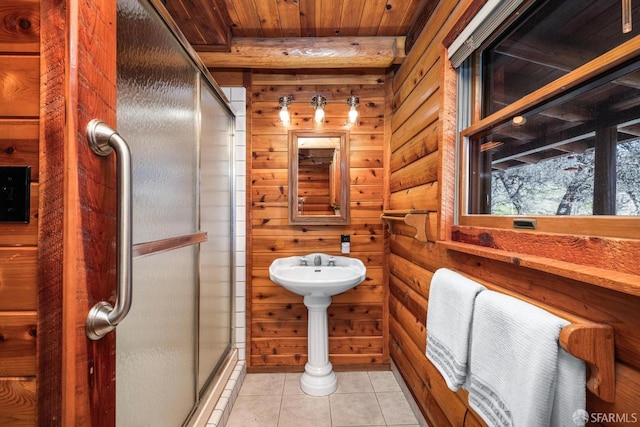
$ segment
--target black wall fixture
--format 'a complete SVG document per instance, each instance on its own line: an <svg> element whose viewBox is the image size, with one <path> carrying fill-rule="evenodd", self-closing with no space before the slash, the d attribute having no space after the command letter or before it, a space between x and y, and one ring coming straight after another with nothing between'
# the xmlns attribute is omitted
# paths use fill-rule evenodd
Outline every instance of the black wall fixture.
<svg viewBox="0 0 640 427"><path fill-rule="evenodd" d="M16 222L29 223L30 219L30 178L31 166L2 166L0 169L0 221L7 222Z"/></svg>

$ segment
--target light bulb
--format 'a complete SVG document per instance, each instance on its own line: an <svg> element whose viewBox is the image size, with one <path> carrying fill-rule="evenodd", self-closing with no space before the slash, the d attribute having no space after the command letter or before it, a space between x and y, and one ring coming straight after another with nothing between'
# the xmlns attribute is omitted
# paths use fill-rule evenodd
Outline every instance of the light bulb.
<svg viewBox="0 0 640 427"><path fill-rule="evenodd" d="M288 110L286 106L283 106L280 111L279 114L281 122L285 125L289 125L290 123L290 116Z"/></svg>
<svg viewBox="0 0 640 427"><path fill-rule="evenodd" d="M348 114L348 119L350 124L354 124L356 122L358 115L357 107L359 104L359 98L354 95L349 96L346 101L348 106L350 107Z"/></svg>
<svg viewBox="0 0 640 427"><path fill-rule="evenodd" d="M348 118L350 123L353 124L356 122L358 116L358 112L355 106L351 106L349 111L348 114Z"/></svg>
<svg viewBox="0 0 640 427"><path fill-rule="evenodd" d="M290 115L288 111L288 105L290 105L293 98L293 96L284 96L279 98L279 103L280 109L279 116L281 121L283 125L288 126L290 123Z"/></svg>
<svg viewBox="0 0 640 427"><path fill-rule="evenodd" d="M314 116L314 120L316 124L320 124L324 121L325 115L324 108L327 102L326 97L319 95L315 95L311 100L311 105L315 108Z"/></svg>

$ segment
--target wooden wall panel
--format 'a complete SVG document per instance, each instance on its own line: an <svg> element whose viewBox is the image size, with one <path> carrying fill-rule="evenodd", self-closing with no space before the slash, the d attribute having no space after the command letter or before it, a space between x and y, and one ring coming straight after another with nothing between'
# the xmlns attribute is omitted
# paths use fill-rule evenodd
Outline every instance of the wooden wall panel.
<svg viewBox="0 0 640 427"><path fill-rule="evenodd" d="M0 377L36 377L36 329L37 319L36 312L21 311L17 312L8 311L0 313Z"/></svg>
<svg viewBox="0 0 640 427"><path fill-rule="evenodd" d="M88 341L85 331L87 308L94 302L112 298L116 281L115 218L116 209L115 170L116 159L112 156L105 158L93 154L86 140L86 127L91 119L98 118L112 126L116 124L116 3L110 0L75 1L41 0L42 24L42 102L40 176L41 191L39 221L39 281L38 352L38 418L41 425L77 425L110 426L115 424L115 334L108 334L99 341Z"/></svg>
<svg viewBox="0 0 640 427"><path fill-rule="evenodd" d="M4 0L0 5L0 166L31 166L30 211L29 223L0 222L0 426L32 426L37 424L37 368L36 351L38 296L38 237L40 189L40 169L39 165L40 145L40 0Z"/></svg>
<svg viewBox="0 0 640 427"><path fill-rule="evenodd" d="M0 79L3 83L3 88L0 94L0 116L4 117L39 117L40 60L38 56L30 56L4 55L0 57Z"/></svg>
<svg viewBox="0 0 640 427"><path fill-rule="evenodd" d="M3 0L0 4L0 46L0 52L7 52L32 53L38 54L40 50L40 4L39 0Z"/></svg>
<svg viewBox="0 0 640 427"><path fill-rule="evenodd" d="M607 403L587 392L587 411L617 414L636 414L640 405L640 319L637 314L640 298L624 288L608 289L583 282L574 277L561 277L547 272L519 267L511 263L487 258L480 253L473 255L455 252L437 244L420 242L413 238L414 229L398 224L386 243L389 249L386 268L389 297L390 350L391 355L427 420L434 425L485 425L469 407L466 392L451 393L436 369L425 357L425 340L429 285L434 272L441 266L459 270L478 281L499 286L514 293L596 322L608 323L615 328L616 394L614 403ZM475 0L439 1L416 43L394 76L393 84L388 199L385 209L424 209L438 214L438 239L463 241L475 245L495 233L490 230L471 227L456 228L458 235L452 236L450 225L453 221L454 139L455 73L448 68L443 40L458 22L481 3ZM547 234L537 236L537 255L566 262L585 264L615 273L638 274L638 242L630 239L593 239ZM528 240L522 240L522 234L496 230L493 246L516 254L537 233L528 233ZM602 422L607 426L620 425L615 422Z"/></svg>
<svg viewBox="0 0 640 427"><path fill-rule="evenodd" d="M640 357L640 320L637 316L637 308L640 304L640 298L541 272L520 268L511 264L446 250L433 243L420 243L408 235L391 235L389 266L391 341L402 339L405 347L410 343L419 350L413 350L413 357L408 356L406 350L403 357L410 357L411 366L418 370L431 371L443 381L424 354L425 347L422 327L426 327L426 312L428 308L428 285L435 269L442 267L456 269L483 283L494 284L526 297L593 321L607 323L615 327L616 335L615 351L616 355L616 394L614 403L607 403L588 393L588 412L633 413L638 404L637 385L640 380L640 368L638 364ZM442 400L447 404L455 399L461 399L460 394L443 389L434 393L434 399ZM449 418L454 416L460 409L443 409ZM414 374L401 369L401 373L409 378ZM462 397L466 403L466 396L463 392ZM427 407L421 407L423 412L427 411Z"/></svg>
<svg viewBox="0 0 640 427"><path fill-rule="evenodd" d="M37 426L37 412L36 381L32 378L0 378L0 396L2 396L2 404L0 404L0 425L5 426Z"/></svg>
<svg viewBox="0 0 640 427"><path fill-rule="evenodd" d="M386 290L383 286L384 230L380 219L384 189L385 111L387 99L384 76L362 76L356 85L339 75L299 74L292 75L253 72L248 115L251 119L250 144L247 150L249 160L248 222L252 225L248 234L249 259L248 296L248 369L265 371L271 369L301 370L306 362L307 312L301 298L269 280L268 267L275 258L317 252L340 255L340 234L351 234L351 256L361 259L367 267L367 276L364 283L353 289L334 297L328 311L330 359L336 369L361 366L388 367L388 354ZM288 131L293 130L319 131L347 129L350 135L350 195L351 221L349 225L331 226L315 225L293 226L288 224ZM311 96L321 94L327 97L326 119L322 127L315 127L312 118ZM292 124L285 128L278 119L278 97L291 94L295 97L289 109L292 117ZM360 115L356 126L346 127L348 107L345 100L352 93L360 97Z"/></svg>
<svg viewBox="0 0 640 427"><path fill-rule="evenodd" d="M37 120L0 120L0 164L8 166L31 166L31 182L39 182L39 125Z"/></svg>
<svg viewBox="0 0 640 427"><path fill-rule="evenodd" d="M37 298L38 294L37 283L38 270L37 261L37 247L4 247L0 246L0 311L15 311L19 310L32 311L37 310Z"/></svg>

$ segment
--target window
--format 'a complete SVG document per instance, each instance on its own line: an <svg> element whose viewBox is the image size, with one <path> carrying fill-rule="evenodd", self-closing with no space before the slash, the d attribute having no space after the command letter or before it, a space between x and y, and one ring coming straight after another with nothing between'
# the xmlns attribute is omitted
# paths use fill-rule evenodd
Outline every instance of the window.
<svg viewBox="0 0 640 427"><path fill-rule="evenodd" d="M640 6L633 10L636 26L632 32L622 33L621 0L551 0L524 3L512 17L518 17L503 25L466 59L460 69L460 93L477 94L460 100L473 105L467 120L461 127L462 157L461 168L460 225L514 227L514 216L534 217L540 231L640 238L639 224L640 210L640 35ZM570 225L567 216L573 217Z"/></svg>

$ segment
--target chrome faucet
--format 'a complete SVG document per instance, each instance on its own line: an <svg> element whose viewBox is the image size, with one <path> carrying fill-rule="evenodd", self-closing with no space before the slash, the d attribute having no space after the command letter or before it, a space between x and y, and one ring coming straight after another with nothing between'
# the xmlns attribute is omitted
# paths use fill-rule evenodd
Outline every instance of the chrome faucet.
<svg viewBox="0 0 640 427"><path fill-rule="evenodd" d="M302 266L306 266L308 265L306 257L300 257L300 265Z"/></svg>
<svg viewBox="0 0 640 427"><path fill-rule="evenodd" d="M314 258L314 266L321 266L322 262L322 259L320 255L316 255Z"/></svg>
<svg viewBox="0 0 640 427"><path fill-rule="evenodd" d="M333 266L337 265L335 263L335 258L332 256L331 256L328 261L328 266Z"/></svg>

